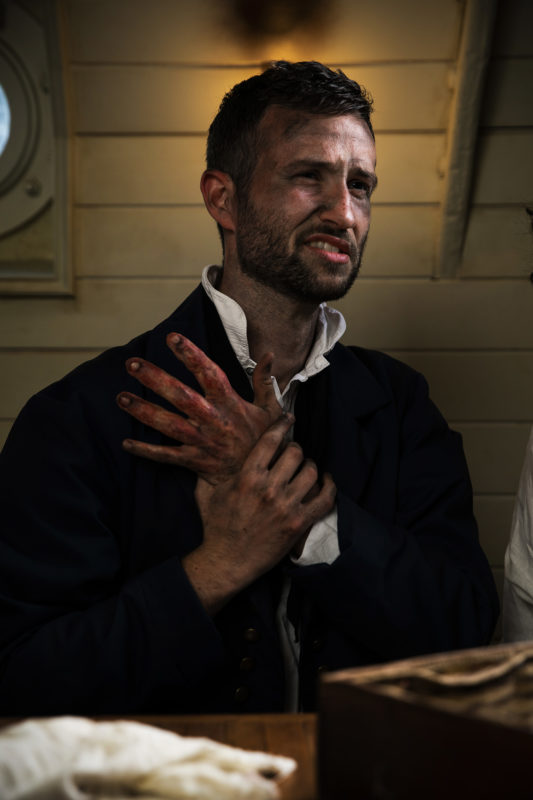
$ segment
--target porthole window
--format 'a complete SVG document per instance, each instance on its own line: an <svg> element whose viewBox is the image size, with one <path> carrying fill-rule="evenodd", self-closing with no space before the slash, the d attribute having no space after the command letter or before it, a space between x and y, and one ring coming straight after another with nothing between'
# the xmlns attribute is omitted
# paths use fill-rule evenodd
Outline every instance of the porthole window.
<svg viewBox="0 0 533 800"><path fill-rule="evenodd" d="M8 99L2 86L0 83L0 158L5 149L10 136L11 126L11 114Z"/></svg>
<svg viewBox="0 0 533 800"><path fill-rule="evenodd" d="M71 289L70 265L67 260L67 212L66 167L67 163L61 63L57 25L57 6L50 0L42 0L26 8L14 0L0 2L0 292L10 294L68 293Z"/></svg>

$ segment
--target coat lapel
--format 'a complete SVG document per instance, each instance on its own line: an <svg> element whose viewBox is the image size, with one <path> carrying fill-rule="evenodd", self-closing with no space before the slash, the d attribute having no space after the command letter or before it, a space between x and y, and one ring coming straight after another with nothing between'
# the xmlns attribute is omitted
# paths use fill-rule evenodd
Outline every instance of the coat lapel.
<svg viewBox="0 0 533 800"><path fill-rule="evenodd" d="M380 385L368 369L353 351L341 345L337 345L328 357L330 364L329 420L327 468L331 473L339 490L356 502L361 499L372 476L373 470L380 451L380 442L378 430L374 423L375 414L390 401Z"/></svg>

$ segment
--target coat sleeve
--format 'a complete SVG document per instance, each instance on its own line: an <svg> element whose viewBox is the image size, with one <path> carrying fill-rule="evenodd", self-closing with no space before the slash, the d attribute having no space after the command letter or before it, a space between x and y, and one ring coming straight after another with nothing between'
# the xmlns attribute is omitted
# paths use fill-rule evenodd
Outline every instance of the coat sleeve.
<svg viewBox="0 0 533 800"><path fill-rule="evenodd" d="M57 392L44 392L29 401L14 426L0 458L2 532L0 538L0 701L3 715L114 711L156 709L159 698L171 692L173 707L180 707L180 694L203 682L222 656L219 634L198 600L176 556L157 561L140 572L126 570L127 528L120 539L119 464L97 429L98 420L86 414L82 403L75 396L59 397Z"/></svg>
<svg viewBox="0 0 533 800"><path fill-rule="evenodd" d="M472 508L472 493L460 436L451 431L429 398L426 383L421 375L409 370L403 402L398 403L394 437L390 424L380 444L380 460L390 458L392 469L396 470L396 482L371 511L341 491L337 496L340 555L333 563L305 567L291 572L303 605L315 619L311 627L338 631L337 640L347 644L340 660L356 664L383 661L425 653L479 646L489 643L498 614L498 599L489 565L479 543ZM333 650L329 656L334 667L339 659Z"/></svg>

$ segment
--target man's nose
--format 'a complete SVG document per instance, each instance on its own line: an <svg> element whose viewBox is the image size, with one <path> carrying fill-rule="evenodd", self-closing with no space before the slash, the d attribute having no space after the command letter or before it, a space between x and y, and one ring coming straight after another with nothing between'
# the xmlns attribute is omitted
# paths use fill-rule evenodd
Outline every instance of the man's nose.
<svg viewBox="0 0 533 800"><path fill-rule="evenodd" d="M353 227L356 220L353 197L345 183L329 187L323 199L323 205L319 214L321 220L333 224L336 228L347 229Z"/></svg>

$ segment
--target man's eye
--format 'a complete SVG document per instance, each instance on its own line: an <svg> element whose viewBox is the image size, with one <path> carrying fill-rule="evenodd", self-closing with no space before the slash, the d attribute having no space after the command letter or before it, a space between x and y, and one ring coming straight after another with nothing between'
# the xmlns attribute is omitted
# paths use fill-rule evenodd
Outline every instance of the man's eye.
<svg viewBox="0 0 533 800"><path fill-rule="evenodd" d="M309 180L318 180L320 176L318 172L313 170L309 170L298 173L296 177Z"/></svg>
<svg viewBox="0 0 533 800"><path fill-rule="evenodd" d="M370 185L364 181L358 180L353 180L348 183L349 190L354 193L363 194L368 197L370 196L372 190Z"/></svg>

